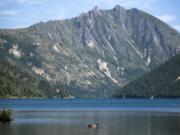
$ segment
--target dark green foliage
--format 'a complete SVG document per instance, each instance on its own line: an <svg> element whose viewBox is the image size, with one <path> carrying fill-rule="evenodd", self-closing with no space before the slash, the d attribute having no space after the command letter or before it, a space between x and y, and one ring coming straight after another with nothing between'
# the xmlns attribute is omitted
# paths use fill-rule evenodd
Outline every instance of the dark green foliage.
<svg viewBox="0 0 180 135"><path fill-rule="evenodd" d="M0 97L35 97L33 96L39 97L43 96L43 95L37 87L36 81L35 78L34 78L26 72L21 71L21 69L16 66L11 65L9 62L5 61L0 63Z"/></svg>
<svg viewBox="0 0 180 135"><path fill-rule="evenodd" d="M148 98L152 96L157 98L174 97L180 97L180 78L177 77L180 77L180 55L177 55L164 64L155 69L151 72L147 74L146 74L139 78L133 81L120 90L115 94L114 93L115 97L139 97L143 98L142 97Z"/></svg>
<svg viewBox="0 0 180 135"><path fill-rule="evenodd" d="M61 89L63 89L58 87L53 84L50 84L49 82L42 78L30 72L25 71L21 70L21 68L15 65L14 65L7 61L4 61L0 62L0 97L2 98L21 97L19 98L34 97L55 97L53 96L62 97L69 95L67 94L63 94L66 93L65 90L59 92L57 96L56 92L55 92L57 88Z"/></svg>
<svg viewBox="0 0 180 135"><path fill-rule="evenodd" d="M13 120L12 117L12 111L11 110L7 110L3 109L5 110L0 111L0 122L4 123L8 123Z"/></svg>

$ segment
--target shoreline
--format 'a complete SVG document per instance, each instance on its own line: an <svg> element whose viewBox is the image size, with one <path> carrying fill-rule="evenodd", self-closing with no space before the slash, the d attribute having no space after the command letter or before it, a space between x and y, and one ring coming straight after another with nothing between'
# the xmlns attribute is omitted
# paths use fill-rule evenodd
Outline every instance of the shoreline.
<svg viewBox="0 0 180 135"><path fill-rule="evenodd" d="M180 99L180 97L176 96L172 97L173 96L158 97L150 96L152 97L141 97L137 96L136 98L136 96L128 97L129 96L125 97L115 97L111 96L107 97L77 97L70 95L66 97L29 97L25 96L19 97L14 96L0 97L0 99L149 99L153 100L158 99Z"/></svg>
<svg viewBox="0 0 180 135"><path fill-rule="evenodd" d="M37 112L43 113L41 112L46 113L47 113L51 112L49 113L62 112L124 112L131 113L135 112L142 113L155 113L172 114L176 114L180 115L180 109L178 108L179 109L173 108L152 108L148 107L150 108L145 108L141 107L137 108L133 107L135 108L95 108L97 109L93 108L73 108L75 109L69 108L53 109L30 109L32 110L24 109L25 110L21 109L12 109L13 113L39 113Z"/></svg>

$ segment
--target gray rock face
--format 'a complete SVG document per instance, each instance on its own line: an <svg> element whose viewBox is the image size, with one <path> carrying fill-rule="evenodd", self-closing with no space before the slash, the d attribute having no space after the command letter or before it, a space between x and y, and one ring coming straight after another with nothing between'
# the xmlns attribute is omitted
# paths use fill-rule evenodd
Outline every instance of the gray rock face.
<svg viewBox="0 0 180 135"><path fill-rule="evenodd" d="M104 97L108 96L114 92L114 90L125 85L134 79L163 63L171 57L179 52L180 48L180 34L166 24L154 17L137 9L133 9L127 10L117 5L113 10L101 10L96 7L90 11L72 19L51 21L45 23L43 22L36 24L27 28L14 30L0 30L0 43L1 51L9 54L23 62L25 64L29 65L35 73L40 75L47 79L50 82L61 84L71 91L72 95L83 97Z"/></svg>

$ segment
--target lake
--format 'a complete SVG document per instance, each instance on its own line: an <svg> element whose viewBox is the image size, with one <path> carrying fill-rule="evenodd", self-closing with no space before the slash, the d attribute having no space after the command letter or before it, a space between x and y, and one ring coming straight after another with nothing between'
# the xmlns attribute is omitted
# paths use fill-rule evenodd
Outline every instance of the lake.
<svg viewBox="0 0 180 135"><path fill-rule="evenodd" d="M156 99L152 100L148 99L0 99L0 109L5 108L9 108L13 110L13 116L14 120L9 124L4 124L0 123L0 135L180 135L180 99ZM99 123L99 127L95 129L89 129L87 125L91 123Z"/></svg>

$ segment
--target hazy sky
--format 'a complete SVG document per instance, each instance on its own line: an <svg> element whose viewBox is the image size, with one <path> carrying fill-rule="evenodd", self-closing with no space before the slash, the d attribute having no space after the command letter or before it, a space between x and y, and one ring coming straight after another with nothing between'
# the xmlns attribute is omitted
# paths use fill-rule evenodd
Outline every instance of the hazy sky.
<svg viewBox="0 0 180 135"><path fill-rule="evenodd" d="M0 0L0 28L19 28L29 26L33 24L41 21L45 21L57 19L62 19L71 18L77 16L81 13L90 10L95 6L97 6L101 9L111 9L116 5L118 4L128 9L134 7L145 11L155 16L156 16L173 27L179 31L180 31L180 0Z"/></svg>

